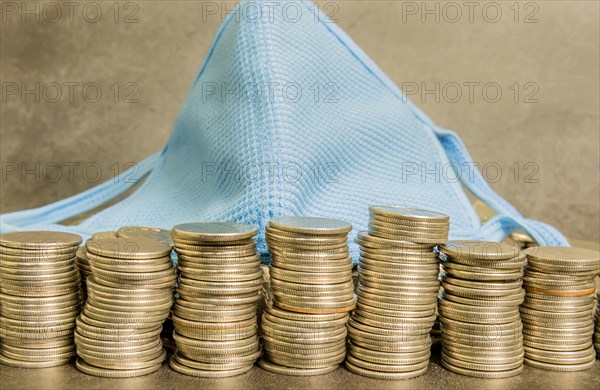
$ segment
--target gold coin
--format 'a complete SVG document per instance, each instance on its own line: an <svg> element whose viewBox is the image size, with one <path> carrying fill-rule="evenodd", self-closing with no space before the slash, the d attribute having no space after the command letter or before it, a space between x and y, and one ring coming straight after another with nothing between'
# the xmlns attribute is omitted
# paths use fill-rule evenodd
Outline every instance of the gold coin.
<svg viewBox="0 0 600 390"><path fill-rule="evenodd" d="M180 306L176 306L173 313L179 317L185 319L192 321L211 322L227 323L244 321L254 317L256 314L255 310L251 312L243 314L216 314L217 312L213 312L209 315L205 314L207 312L199 312L191 310L186 310Z"/></svg>
<svg viewBox="0 0 600 390"><path fill-rule="evenodd" d="M373 279L380 278L384 284L387 280L396 281L407 281L418 282L422 281L429 284L438 283L438 271L430 271L426 273L412 273L408 271L407 272L389 273L389 270L372 267L368 267L368 268L361 263L358 267L359 275L365 277L369 277Z"/></svg>
<svg viewBox="0 0 600 390"><path fill-rule="evenodd" d="M279 365L268 360L263 358L258 361L258 366L267 371L283 375L296 376L307 376L320 375L332 372L338 369L339 365L334 365L322 368L305 369L288 367Z"/></svg>
<svg viewBox="0 0 600 390"><path fill-rule="evenodd" d="M303 302L288 300L284 302L274 299L274 304L282 309L301 313L312 314L323 314L349 312L355 308L355 297L346 301L338 302L322 302L310 304Z"/></svg>
<svg viewBox="0 0 600 390"><path fill-rule="evenodd" d="M207 363L201 362L189 359L185 357L181 354L177 352L174 353L173 359L185 366L196 369L200 370L215 371L223 371L236 369L248 366L248 363L223 363L225 364Z"/></svg>
<svg viewBox="0 0 600 390"><path fill-rule="evenodd" d="M351 261L345 261L345 264L340 265L336 266L327 266L320 263L316 264L308 265L302 265L294 264L294 262L283 262L272 260L271 262L271 266L277 268L298 272L308 273L312 272L317 274L320 273L345 273L349 271L352 272L353 265Z"/></svg>
<svg viewBox="0 0 600 390"><path fill-rule="evenodd" d="M192 338L179 334L176 329L173 333L173 337L177 344L183 344L195 347L211 349L212 350L219 354L226 354L230 348L242 347L256 344L259 340L257 334L254 334L246 338L242 338L231 340L218 340L216 341L197 339Z"/></svg>
<svg viewBox="0 0 600 390"><path fill-rule="evenodd" d="M172 235L175 241L179 239L190 241L215 242L236 241L249 239L253 237L258 233L258 229L254 226L240 223L224 222L197 222L195 223L187 223L174 226L172 230Z"/></svg>
<svg viewBox="0 0 600 390"><path fill-rule="evenodd" d="M256 256L256 250L254 249L236 251L224 252L219 251L207 252L199 252L195 250L190 250L182 248L175 246L175 250L178 255L192 256L196 257L217 258L236 258L252 256Z"/></svg>
<svg viewBox="0 0 600 390"><path fill-rule="evenodd" d="M449 341L442 341L443 350L455 354L463 356L464 360L477 359L484 360L488 359L492 360L495 359L522 358L524 354L524 350L523 347L506 346L498 347L482 347L463 345Z"/></svg>
<svg viewBox="0 0 600 390"><path fill-rule="evenodd" d="M436 307L437 302L437 298L435 294L428 294L393 293L383 290L375 289L362 285L360 282L357 288L357 294L359 298L387 302L397 304L414 306L407 310L415 309L419 307L435 305L431 307Z"/></svg>
<svg viewBox="0 0 600 390"><path fill-rule="evenodd" d="M589 362L581 364L567 364L569 365L561 364L554 364L541 362L525 357L524 360L524 364L536 368L544 370L563 372L572 372L586 370L592 368L596 364L595 359L589 361Z"/></svg>
<svg viewBox="0 0 600 390"><path fill-rule="evenodd" d="M518 375L524 370L522 364L520 367L508 370L498 371L481 371L455 366L447 361L442 359L441 363L443 367L455 373L467 376L484 379L495 379L506 378Z"/></svg>
<svg viewBox="0 0 600 390"><path fill-rule="evenodd" d="M271 361L277 364L286 366L294 368L320 368L327 367L333 365L338 365L343 362L346 354L345 351L336 356L332 357L324 358L310 358L306 359L292 358L292 359L283 357L277 354L271 353L265 349L265 357Z"/></svg>
<svg viewBox="0 0 600 390"><path fill-rule="evenodd" d="M449 223L449 216L442 213L426 210L396 206L373 205L369 207L369 212L373 215L375 215L402 221L412 221L426 223L426 222L444 224Z"/></svg>
<svg viewBox="0 0 600 390"><path fill-rule="evenodd" d="M351 372L359 375L371 378L377 379L390 380L394 380L414 378L422 375L427 371L428 365L420 369L415 371L403 372L388 372L374 371L362 368L352 364L348 359L345 363L346 368Z"/></svg>
<svg viewBox="0 0 600 390"><path fill-rule="evenodd" d="M58 248L46 248L42 247L26 249L27 248L16 248L5 246L0 246L0 255L4 256L13 257L30 257L39 258L40 256L44 256L50 258L59 257L63 255L69 255L70 258L74 257L77 250L77 246L69 246Z"/></svg>
<svg viewBox="0 0 600 390"><path fill-rule="evenodd" d="M202 295L198 296L187 294L187 291L178 288L177 291L184 300L192 301L200 305L216 305L231 306L247 304L254 303L260 300L261 296L260 292L256 293L245 294L242 296L221 296L215 295L207 297Z"/></svg>
<svg viewBox="0 0 600 390"><path fill-rule="evenodd" d="M162 363L147 367L136 369L108 369L94 366L87 363L79 357L76 361L76 367L82 372L86 374L96 376L108 378L128 378L147 375L161 369Z"/></svg>
<svg viewBox="0 0 600 390"><path fill-rule="evenodd" d="M511 290L520 289L522 284L521 279L501 281L495 282L480 282L468 280L461 279L452 277L444 273L442 273L441 277L444 282L449 283L453 285L458 286L475 289L498 290Z"/></svg>
<svg viewBox="0 0 600 390"><path fill-rule="evenodd" d="M196 281L203 282L216 282L227 283L244 282L248 281L253 283L258 280L262 280L263 272L257 264L253 270L242 270L238 271L232 270L197 270L192 272L180 270L182 274L185 278L188 285L193 285Z"/></svg>
<svg viewBox="0 0 600 390"><path fill-rule="evenodd" d="M341 248L337 248L313 250L304 250L292 247L277 247L269 247L269 253L272 260L277 260L281 262L286 262L299 263L303 262L318 265L322 262L336 262L343 264L345 264L352 261L347 245Z"/></svg>
<svg viewBox="0 0 600 390"><path fill-rule="evenodd" d="M281 256L293 256L297 253L307 253L324 252L332 255L339 254L347 254L348 250L348 244L346 239L333 238L329 238L321 236L294 237L280 236L276 236L272 234L267 234L266 239L269 249L269 251L273 251Z"/></svg>
<svg viewBox="0 0 600 390"><path fill-rule="evenodd" d="M518 306L524 302L523 294L517 295L510 297L503 297L504 299L487 300L467 298L459 296L454 295L447 292L442 288L438 296L441 301L442 299L466 305L481 307L511 307Z"/></svg>
<svg viewBox="0 0 600 390"><path fill-rule="evenodd" d="M89 240L85 243L88 256L92 254L111 258L124 259L145 259L160 258L168 256L171 252L171 247L164 243L155 240L144 238L103 238L95 240Z"/></svg>
<svg viewBox="0 0 600 390"><path fill-rule="evenodd" d="M169 362L170 367L175 371L182 374L190 376L206 378L222 378L240 375L247 372L251 370L254 365L250 364L241 368L220 371L218 370L201 370L189 367L181 363L172 356Z"/></svg>
<svg viewBox="0 0 600 390"><path fill-rule="evenodd" d="M560 247L547 246L543 247L538 247L528 248L525 252L530 260L540 260L550 263L563 264L568 266L586 263L591 263L600 266L600 252L584 248L570 247Z"/></svg>
<svg viewBox="0 0 600 390"><path fill-rule="evenodd" d="M204 363L225 364L229 364L233 363L238 364L252 364L262 355L262 351L258 343L256 343L251 351L244 353L225 355L216 355L210 351L198 353L200 349L189 348L185 346L178 347L178 353L187 358L196 361Z"/></svg>
<svg viewBox="0 0 600 390"><path fill-rule="evenodd" d="M394 310L400 312L404 315L413 315L416 317L428 317L435 314L437 305L434 303L426 305L410 305L395 303L388 300L372 300L367 298L363 295L359 294L357 302L361 305L368 306L372 308L379 308L389 310Z"/></svg>
<svg viewBox="0 0 600 390"><path fill-rule="evenodd" d="M470 266L446 261L443 264L444 271L451 276L458 278L476 281L489 281L510 280L520 279L524 274L522 269L510 270L497 269L491 268Z"/></svg>
<svg viewBox="0 0 600 390"><path fill-rule="evenodd" d="M318 345L322 347L326 344L338 345L345 340L348 331L344 328L334 331L325 331L319 330L314 333L292 332L284 331L271 327L271 324L261 323L261 333L266 340L270 340L274 343L278 342L296 349L308 345Z"/></svg>
<svg viewBox="0 0 600 390"><path fill-rule="evenodd" d="M359 359L373 363L387 364L386 362L400 361L404 359L412 360L416 362L426 359L428 360L431 355L431 352L429 348L424 349L420 351L399 353L394 353L375 351L355 345L350 340L348 343L348 348L349 352ZM399 365L404 363L395 363Z"/></svg>
<svg viewBox="0 0 600 390"><path fill-rule="evenodd" d="M381 238L392 240L408 241L417 243L434 245L443 242L447 241L447 236L443 235L435 236L426 235L422 235L396 234L388 233L380 229L374 230L370 228L369 233L371 235L377 236Z"/></svg>
<svg viewBox="0 0 600 390"><path fill-rule="evenodd" d="M219 257L218 258L206 257L190 256L183 254L176 254L179 260L179 264L189 268L200 267L204 265L229 265L233 266L245 264L251 264L258 263L260 259L260 255L254 254L249 256Z"/></svg>
<svg viewBox="0 0 600 390"><path fill-rule="evenodd" d="M169 230L152 227L133 226L121 227L117 232L117 236L119 237L131 239L134 238L144 238L153 239L164 243L170 246L173 246L173 241L171 237L171 233Z"/></svg>
<svg viewBox="0 0 600 390"><path fill-rule="evenodd" d="M398 373L415 372L428 367L429 363L429 359L421 359L419 362L410 364L391 364L391 362L387 362L386 364L382 364L374 363L357 358L352 354L347 355L347 362L367 370L374 371L392 373Z"/></svg>
<svg viewBox="0 0 600 390"><path fill-rule="evenodd" d="M313 322L335 321L339 320L343 321L347 321L348 317L347 313L316 314L308 314L291 312L283 310L273 305L272 302L268 302L265 308L267 313L273 316L281 318L285 320Z"/></svg>
<svg viewBox="0 0 600 390"><path fill-rule="evenodd" d="M455 367L482 372L501 372L509 370L518 369L523 366L523 361L521 357L511 362L503 363L497 363L497 361L490 362L484 363L475 363L455 358L449 356L442 350L442 360L451 365Z"/></svg>
<svg viewBox="0 0 600 390"><path fill-rule="evenodd" d="M352 230L352 226L349 223L333 219L301 216L301 217L290 216L286 217L278 217L272 218L269 222L269 226L273 228L293 233L323 235L338 235L348 233Z"/></svg>
<svg viewBox="0 0 600 390"><path fill-rule="evenodd" d="M74 234L62 232L42 231L22 231L20 232L13 232L0 235L0 246L18 249L35 250L47 250L68 248L78 246L81 244L82 240L80 236Z"/></svg>
<svg viewBox="0 0 600 390"><path fill-rule="evenodd" d="M353 283L351 279L344 282L335 284L310 284L291 281L280 280L276 278L271 278L270 282L272 289L277 289L304 292L304 291L308 293L313 292L325 295L334 295L338 292L345 292L349 289L353 289Z"/></svg>
<svg viewBox="0 0 600 390"><path fill-rule="evenodd" d="M389 218L385 218L376 216L372 216L369 221L369 224L376 227L380 227L398 231L417 232L421 233L422 232L443 233L447 234L450 225L446 223L422 223L407 221L395 221Z"/></svg>
<svg viewBox="0 0 600 390"><path fill-rule="evenodd" d="M115 279L104 277L97 275L94 276L95 281L102 284L107 287L118 288L126 287L151 289L160 290L171 288L176 284L177 278L176 274L159 279L137 280L127 280L125 283L123 280Z"/></svg>
<svg viewBox="0 0 600 390"><path fill-rule="evenodd" d="M357 243L364 247L384 249L392 250L396 250L401 253L405 250L423 252L432 252L434 245L399 240L387 239L371 235L366 230L357 232Z"/></svg>
<svg viewBox="0 0 600 390"><path fill-rule="evenodd" d="M246 297L253 298L257 292L260 292L262 288L260 285L256 286L233 288L223 288L216 290L211 287L197 287L197 285L191 285L187 283L193 280L181 278L183 279L179 282L179 288L176 290L181 297L191 300L195 300L197 298L216 298L220 297L237 298L244 298Z"/></svg>
<svg viewBox="0 0 600 390"><path fill-rule="evenodd" d="M521 351L513 355L515 356L503 355L492 356L478 355L467 355L463 354L447 349L443 349L444 355L458 360L473 364L487 364L496 365L513 364L519 362L521 365L523 362L524 353Z"/></svg>
<svg viewBox="0 0 600 390"><path fill-rule="evenodd" d="M67 358L45 361L35 362L37 361L24 361L13 359L4 355L0 354L0 363L7 366L18 368L44 368L53 367L69 363L72 359L72 357L67 357Z"/></svg>
<svg viewBox="0 0 600 390"><path fill-rule="evenodd" d="M504 306L475 306L452 301L444 299L439 300L439 307L442 307L450 309L467 313L472 312L476 315L481 315L485 316L489 314L491 315L498 314L512 314L516 313L519 309L518 305Z"/></svg>
<svg viewBox="0 0 600 390"><path fill-rule="evenodd" d="M364 296L372 299L376 299L375 296L380 297L394 298L399 303L404 302L408 304L425 304L437 302L437 297L435 293L425 294L421 292L401 291L392 291L376 288L369 287L359 280L357 287L357 291L367 295Z"/></svg>
<svg viewBox="0 0 600 390"><path fill-rule="evenodd" d="M482 265L486 264L486 260L498 261L499 260L509 260L519 256L520 252L518 247L504 243L486 241L468 240L455 240L440 245L440 251L454 259L475 259L481 262Z"/></svg>
<svg viewBox="0 0 600 390"><path fill-rule="evenodd" d="M343 283L352 279L351 271L340 273L342 272L328 274L326 273L318 273L310 274L271 267L270 270L270 276L275 279L303 284L314 284L318 285L327 284L331 285Z"/></svg>

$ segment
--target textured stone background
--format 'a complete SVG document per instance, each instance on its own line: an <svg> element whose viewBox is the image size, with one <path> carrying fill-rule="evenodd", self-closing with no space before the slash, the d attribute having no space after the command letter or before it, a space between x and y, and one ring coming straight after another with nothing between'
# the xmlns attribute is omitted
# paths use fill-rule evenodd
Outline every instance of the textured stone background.
<svg viewBox="0 0 600 390"><path fill-rule="evenodd" d="M571 237L596 241L600 240L599 39L599 3L595 1L543 1L518 3L518 16L513 1L477 2L470 22L468 9L461 5L462 16L453 24L457 11L439 2L427 2L428 9L438 8L439 21L424 12L422 2L380 1L320 1L321 5L396 83L431 89L439 82L441 96L415 94L410 97L439 124L459 132L476 162L502 167L502 175L491 185L526 215L556 225ZM205 55L222 18L211 11L225 12L233 7L232 2L188 1L150 1L116 2L112 1L77 2L72 13L63 2L27 2L32 13L25 12L23 2L2 1L0 73L3 90L1 109L1 160L3 165L0 208L4 212L43 205L81 191L114 176L115 171L160 149L166 140L181 103ZM482 96L482 86L493 82L500 86L503 96L493 104L494 90ZM10 170L37 169L41 176L12 174ZM454 103L453 83L460 85L464 96ZM471 103L467 95L469 82L478 83ZM54 103L53 83L61 86L62 96ZM99 86L103 96L95 103L89 102L95 95L94 85ZM54 183L55 163L62 164L62 176ZM70 178L65 163L80 163ZM39 82L40 94L24 94L24 88L33 89ZM73 99L69 102L68 83L73 83ZM491 180L497 175L492 167L487 172ZM98 9L102 12L100 19L92 23ZM56 4L61 8L62 16L56 17ZM497 8L503 15L495 22ZM19 90L14 95L8 92L16 86ZM515 97L515 82L520 93Z"/></svg>

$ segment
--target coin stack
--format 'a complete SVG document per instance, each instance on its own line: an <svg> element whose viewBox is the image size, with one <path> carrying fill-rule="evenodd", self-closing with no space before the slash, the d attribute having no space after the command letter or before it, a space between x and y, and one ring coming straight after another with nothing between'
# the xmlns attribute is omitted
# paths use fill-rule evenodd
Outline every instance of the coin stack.
<svg viewBox="0 0 600 390"><path fill-rule="evenodd" d="M174 227L172 233L180 274L177 299L172 316L175 330L173 334L177 349L169 364L175 371L191 376L211 378L231 377L249 371L261 353L258 336L257 304L261 297L262 275L254 237L258 232L257 228L247 224L224 222L183 223Z"/></svg>
<svg viewBox="0 0 600 390"><path fill-rule="evenodd" d="M592 340L594 329L593 313L595 292L595 284L594 279L600 270L600 253L592 250L569 247L539 247L527 249L527 265L524 278L524 287L526 291L526 297L521 309L524 332L525 363L536 368L558 371L577 371L587 369L593 366L595 361L595 352Z"/></svg>
<svg viewBox="0 0 600 390"><path fill-rule="evenodd" d="M597 305L595 315L595 326L594 339L593 337L595 349L597 353L597 355L600 354L600 290L597 294Z"/></svg>
<svg viewBox="0 0 600 390"><path fill-rule="evenodd" d="M520 252L518 247L502 243L479 241L453 241L440 246L440 255L444 272L441 279L442 288L440 292L438 307L442 329L442 365L448 370L464 375L482 378L502 378L517 375L523 371L523 345L522 326L519 314L519 304L523 303L524 293L522 286L523 267L526 257Z"/></svg>
<svg viewBox="0 0 600 390"><path fill-rule="evenodd" d="M67 233L42 231L8 233L0 236L0 363L10 366L25 368L42 368L55 366L67 363L75 356L75 346L73 342L73 333L75 326L75 319L81 308L82 301L80 276L76 266L75 253L82 240L79 236Z"/></svg>
<svg viewBox="0 0 600 390"><path fill-rule="evenodd" d="M159 369L166 357L160 338L163 322L168 315L173 301L172 289L176 281L176 272L172 266L170 257L171 247L155 240L145 239L105 238L94 239L86 241L87 256L93 274L87 278L88 298L82 312L78 318L75 336L78 358L76 364L77 368L84 373L97 376L117 378L134 377L148 374Z"/></svg>
<svg viewBox="0 0 600 390"><path fill-rule="evenodd" d="M359 232L356 240L360 248L360 254L357 308L353 312L348 324L349 338L346 366L350 371L365 376L380 379L403 379L419 376L427 370L430 354L431 343L430 332L436 319L437 294L439 289L439 262L433 250L437 243L447 241L449 226L449 216L428 211L386 206L371 206L369 231Z"/></svg>
<svg viewBox="0 0 600 390"><path fill-rule="evenodd" d="M348 248L347 236L353 227L348 223L331 219L308 217L278 217L271 219L266 230L266 237L271 259L270 278L273 300L267 304L261 325L265 355L258 364L263 369L280 374L304 376L321 374L335 370L345 358L346 350L345 340L347 332L345 326L349 318L348 313L356 306L352 278L352 261Z"/></svg>

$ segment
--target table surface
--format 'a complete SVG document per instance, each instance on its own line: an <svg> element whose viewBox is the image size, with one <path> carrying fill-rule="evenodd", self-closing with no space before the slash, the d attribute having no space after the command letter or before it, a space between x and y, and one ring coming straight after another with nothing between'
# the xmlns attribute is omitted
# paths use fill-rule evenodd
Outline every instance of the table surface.
<svg viewBox="0 0 600 390"><path fill-rule="evenodd" d="M166 363L159 371L143 377L124 379L105 379L86 375L78 371L73 364L44 369L18 369L0 365L0 386L1 390L18 389L145 389L209 389L213 390L226 389L301 389L305 390L318 389L447 389L513 389L542 389L546 390L559 389L596 390L600 389L600 360L589 370L571 373L564 373L540 370L526 366L522 374L511 378L491 380L472 378L452 373L442 368L439 362L440 346L435 346L427 373L420 377L406 380L392 381L376 380L356 375L341 367L332 373L310 377L296 377L273 374L256 367L249 372L236 377L219 379L204 379L181 375L170 369Z"/></svg>

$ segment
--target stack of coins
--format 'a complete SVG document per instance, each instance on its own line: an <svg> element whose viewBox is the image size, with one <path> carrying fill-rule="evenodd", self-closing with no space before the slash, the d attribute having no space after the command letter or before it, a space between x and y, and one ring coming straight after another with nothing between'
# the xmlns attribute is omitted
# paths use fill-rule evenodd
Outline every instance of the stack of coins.
<svg viewBox="0 0 600 390"><path fill-rule="evenodd" d="M385 206L371 206L369 231L359 232L356 241L360 247L360 256L357 306L348 324L349 336L349 352L345 366L351 371L364 376L381 379L404 379L419 376L427 370L429 361L431 344L430 332L436 319L437 294L439 290L439 262L433 250L437 243L447 241L449 218L445 215L427 211Z"/></svg>
<svg viewBox="0 0 600 390"><path fill-rule="evenodd" d="M80 276L76 266L75 253L82 240L78 235L58 232L32 231L11 233L0 235L0 363L14 367L31 368L51 367L67 363L75 356L75 346L73 342L73 333L75 326L75 319L81 308Z"/></svg>
<svg viewBox="0 0 600 390"><path fill-rule="evenodd" d="M347 236L353 227L345 222L325 218L303 217L278 217L271 220L265 232L271 259L270 280L274 302L268 302L261 324L265 357L258 363L263 369L280 374L304 376L321 374L335 370L345 358L346 350L345 340L347 332L345 326L348 320L348 313L356 306L352 278L352 260L349 254Z"/></svg>
<svg viewBox="0 0 600 390"><path fill-rule="evenodd" d="M78 358L76 364L78 369L87 374L105 377L122 378L146 375L159 369L166 357L160 338L163 322L168 315L173 301L172 289L176 281L176 272L172 266L170 257L171 247L160 242L148 239L95 238L86 242L87 256L92 272L87 281L88 298L82 312L78 318L75 336Z"/></svg>
<svg viewBox="0 0 600 390"><path fill-rule="evenodd" d="M518 247L502 243L478 241L454 241L440 246L440 258L443 264L442 285L438 307L442 329L442 365L449 370L464 375L482 378L502 378L517 375L523 371L523 345L522 326L519 314L519 305L523 302L524 294L522 287L522 270L525 260Z"/></svg>
<svg viewBox="0 0 600 390"><path fill-rule="evenodd" d="M235 376L249 371L261 353L258 335L257 304L260 299L263 279L254 237L258 232L256 227L245 224L225 222L185 223L174 227L172 233L180 274L177 298L172 317L175 329L173 334L177 349L170 361L170 366L177 372L198 377L215 378Z"/></svg>
<svg viewBox="0 0 600 390"><path fill-rule="evenodd" d="M521 308L521 314L524 330L525 363L536 368L558 371L575 371L587 369L594 365L595 351L592 342L592 335L594 331L594 321L593 316L595 285L594 279L600 270L600 253L592 250L569 247L538 247L527 249L527 265L524 278L524 287L527 293L525 300Z"/></svg>
<svg viewBox="0 0 600 390"><path fill-rule="evenodd" d="M597 295L597 305L595 315L595 325L594 340L594 344L597 354L600 354L600 292L598 292Z"/></svg>

